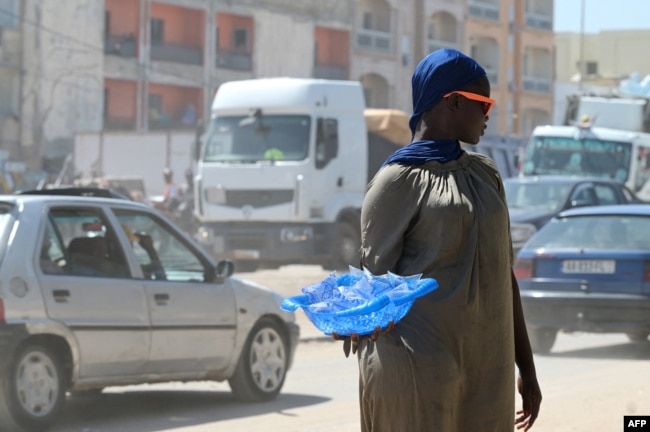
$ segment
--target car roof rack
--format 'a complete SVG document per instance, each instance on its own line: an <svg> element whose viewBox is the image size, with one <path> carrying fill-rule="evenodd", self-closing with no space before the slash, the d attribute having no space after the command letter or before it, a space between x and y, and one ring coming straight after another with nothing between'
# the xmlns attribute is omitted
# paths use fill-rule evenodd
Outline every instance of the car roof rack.
<svg viewBox="0 0 650 432"><path fill-rule="evenodd" d="M63 188L40 189L23 191L16 193L19 195L48 195L71 196L98 197L131 200L129 197L121 193L111 189L87 187L65 187Z"/></svg>

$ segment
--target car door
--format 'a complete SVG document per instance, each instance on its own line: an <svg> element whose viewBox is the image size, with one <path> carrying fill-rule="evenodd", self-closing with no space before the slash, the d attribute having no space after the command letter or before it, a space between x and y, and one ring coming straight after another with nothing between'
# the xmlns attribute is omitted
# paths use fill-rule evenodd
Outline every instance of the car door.
<svg viewBox="0 0 650 432"><path fill-rule="evenodd" d="M214 269L209 261L174 227L151 212L115 208L114 212L132 241L132 255L138 262L142 270L142 284L145 290L151 318L152 338L149 371L154 373L182 375L223 369L231 363L236 327L236 307L234 295L230 281L214 282Z"/></svg>
<svg viewBox="0 0 650 432"><path fill-rule="evenodd" d="M79 379L138 375L148 360L150 344L149 313L142 284L132 278L120 243L100 206L64 205L49 208L42 231L37 267L48 317L65 325L73 334L79 347Z"/></svg>

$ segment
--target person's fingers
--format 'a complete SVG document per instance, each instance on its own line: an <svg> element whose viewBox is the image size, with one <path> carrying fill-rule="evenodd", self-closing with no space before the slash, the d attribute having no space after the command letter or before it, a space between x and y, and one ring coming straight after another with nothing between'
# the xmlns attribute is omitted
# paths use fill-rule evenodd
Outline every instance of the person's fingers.
<svg viewBox="0 0 650 432"><path fill-rule="evenodd" d="M351 338L346 338L343 343L343 351L344 353L346 358L349 357L350 352L352 344L352 342Z"/></svg>

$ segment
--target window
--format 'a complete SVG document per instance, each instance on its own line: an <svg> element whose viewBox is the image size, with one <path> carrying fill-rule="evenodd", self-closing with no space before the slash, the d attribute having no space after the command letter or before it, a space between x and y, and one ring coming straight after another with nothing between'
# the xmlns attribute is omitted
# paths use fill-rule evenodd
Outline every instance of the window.
<svg viewBox="0 0 650 432"><path fill-rule="evenodd" d="M593 61L589 61L591 62L586 62L586 74L589 75L597 75L598 73L598 63Z"/></svg>
<svg viewBox="0 0 650 432"><path fill-rule="evenodd" d="M236 51L248 51L248 29L240 28L233 30L233 49Z"/></svg>
<svg viewBox="0 0 650 432"><path fill-rule="evenodd" d="M604 185L595 185L594 189L600 205L605 205L616 204L618 203L617 196L614 189L608 186Z"/></svg>
<svg viewBox="0 0 650 432"><path fill-rule="evenodd" d="M129 210L115 209L114 211L132 245L135 255L140 265L145 279L160 281L188 282L189 281L202 282L212 279L206 267L197 254L184 243L172 229L152 215Z"/></svg>
<svg viewBox="0 0 650 432"><path fill-rule="evenodd" d="M99 209L88 208L67 207L52 209L50 213L50 223L47 228L40 250L41 268L45 273L53 273L56 269L51 264L55 264L62 269L62 273L80 276L119 278L131 276L121 248L113 230ZM43 259L49 259L52 263L45 264Z"/></svg>
<svg viewBox="0 0 650 432"><path fill-rule="evenodd" d="M372 29L372 17L371 13L367 12L364 12L363 17L363 28L368 30Z"/></svg>
<svg viewBox="0 0 650 432"><path fill-rule="evenodd" d="M152 43L162 44L164 41L164 21L153 17L150 21L151 44Z"/></svg>
<svg viewBox="0 0 650 432"><path fill-rule="evenodd" d="M110 28L111 16L110 12L106 11L104 15L105 36L107 39L110 35Z"/></svg>
<svg viewBox="0 0 650 432"><path fill-rule="evenodd" d="M65 274L64 266L66 261L65 258L64 249L62 246L51 221L48 221L41 245L39 259L39 265L42 272L48 274Z"/></svg>

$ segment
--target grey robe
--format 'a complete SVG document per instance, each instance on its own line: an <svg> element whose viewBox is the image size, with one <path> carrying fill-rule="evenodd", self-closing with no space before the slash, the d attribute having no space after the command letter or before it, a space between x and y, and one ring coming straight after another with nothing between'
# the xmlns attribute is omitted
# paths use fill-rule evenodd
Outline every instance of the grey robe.
<svg viewBox="0 0 650 432"><path fill-rule="evenodd" d="M380 336L376 342L363 342L358 353L362 431L417 432L510 432L514 431L515 393L513 307L511 276L512 256L508 213L501 178L492 160L477 153L464 153L459 159L443 164L434 161L418 166L407 167L393 164L383 168L370 183L362 210L362 264L376 275L390 271L403 275L423 274L440 282L438 290L417 300L408 314L390 333Z"/></svg>

